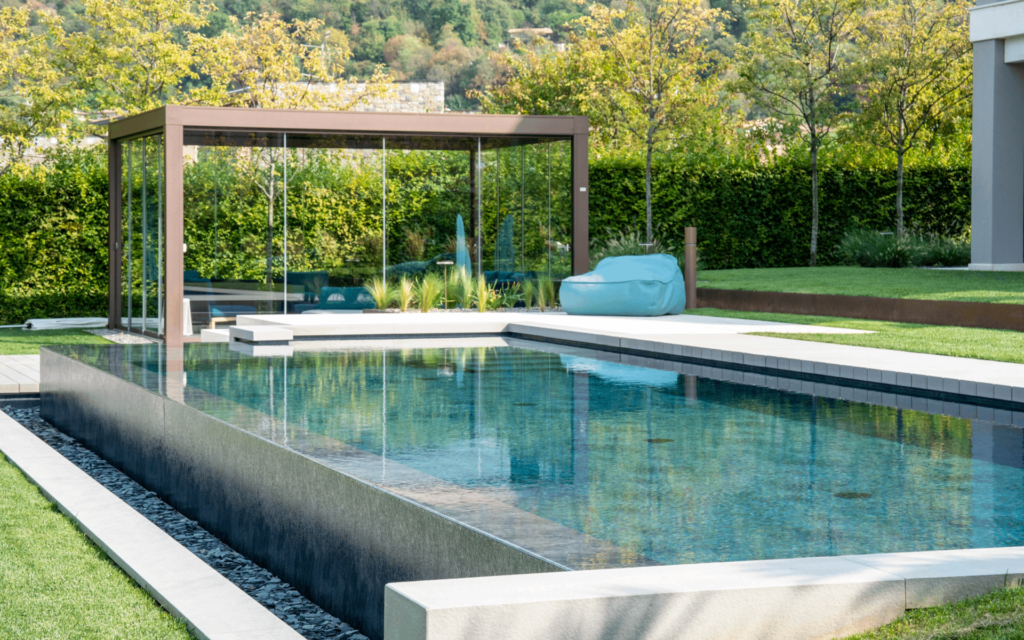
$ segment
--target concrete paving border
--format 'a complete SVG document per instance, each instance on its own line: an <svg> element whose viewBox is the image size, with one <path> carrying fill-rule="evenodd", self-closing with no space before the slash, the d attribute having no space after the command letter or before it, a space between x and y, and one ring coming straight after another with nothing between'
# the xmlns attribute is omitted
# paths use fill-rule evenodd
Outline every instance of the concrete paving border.
<svg viewBox="0 0 1024 640"><path fill-rule="evenodd" d="M9 416L0 411L0 451L16 466L67 516L114 561L168 611L185 622L192 633L202 640L301 640L302 636L132 508Z"/></svg>
<svg viewBox="0 0 1024 640"><path fill-rule="evenodd" d="M745 335L743 331L771 331L791 325L712 318L708 326L701 326L700 316L678 316L679 320L614 318L554 314L536 319L540 314L488 313L480 314L387 314L386 319L358 314L343 316L241 316L241 325L216 333L204 333L204 341L224 341L236 345L250 345L245 351L253 355L283 355L266 347L288 345L292 340L406 338L469 335L503 335L615 351L632 355L660 358L822 383L957 403L974 403L1018 414L1016 422L1024 423L1024 365L1019 364L769 337ZM707 332L709 326L727 330ZM728 332L731 324L741 331Z"/></svg>
<svg viewBox="0 0 1024 640"><path fill-rule="evenodd" d="M751 638L762 640L805 640L843 637L889 623L908 609L934 606L990 592L1005 585L1019 584L1024 575L1024 547L998 548L696 564L388 584L385 596L385 640L441 640L478 637L493 640L524 640L541 637L551 640L607 640L625 638L651 640Z"/></svg>

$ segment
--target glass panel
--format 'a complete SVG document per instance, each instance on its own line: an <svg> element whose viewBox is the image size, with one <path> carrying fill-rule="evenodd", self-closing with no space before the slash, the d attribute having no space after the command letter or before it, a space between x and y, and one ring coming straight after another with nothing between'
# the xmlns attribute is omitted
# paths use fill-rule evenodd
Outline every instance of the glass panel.
<svg viewBox="0 0 1024 640"><path fill-rule="evenodd" d="M164 261L164 163L163 135L155 135L123 143L122 154L122 186L123 236L122 267L123 323L129 330L144 331L163 336L164 328L164 290L165 284Z"/></svg>
<svg viewBox="0 0 1024 640"><path fill-rule="evenodd" d="M193 331L232 324L238 315L283 313L285 306L285 269L286 163L285 136L280 132L186 131L184 154L184 230L186 249L184 260L184 290L192 312Z"/></svg>
<svg viewBox="0 0 1024 640"><path fill-rule="evenodd" d="M150 136L139 141L141 156L141 192L140 197L142 230L142 275L141 326L147 332L164 335L164 297L164 260L163 161L163 136Z"/></svg>
<svg viewBox="0 0 1024 640"><path fill-rule="evenodd" d="M475 263L474 255L476 250L471 168L471 152L476 140L463 139L433 140L433 145L450 147L438 150L420 149L410 140L388 139L387 160L388 276L393 279L407 277L418 283L428 272L450 278L458 267L469 273Z"/></svg>
<svg viewBox="0 0 1024 640"><path fill-rule="evenodd" d="M123 324L128 330L133 330L135 320L139 315L135 306L140 299L140 287L137 281L141 276L139 252L141 245L137 237L140 227L138 215L140 208L136 200L136 178L140 175L135 171L137 160L136 146L133 140L122 144L122 294Z"/></svg>
<svg viewBox="0 0 1024 640"><path fill-rule="evenodd" d="M373 278L381 275L384 267L382 141L379 136L355 136L297 133L287 133L287 155L288 179L287 218L287 313L332 313L371 308L375 305L364 287Z"/></svg>
<svg viewBox="0 0 1024 640"><path fill-rule="evenodd" d="M557 281L572 275L571 259L572 255L572 163L571 140L550 142L550 192L549 254L548 267L550 277Z"/></svg>

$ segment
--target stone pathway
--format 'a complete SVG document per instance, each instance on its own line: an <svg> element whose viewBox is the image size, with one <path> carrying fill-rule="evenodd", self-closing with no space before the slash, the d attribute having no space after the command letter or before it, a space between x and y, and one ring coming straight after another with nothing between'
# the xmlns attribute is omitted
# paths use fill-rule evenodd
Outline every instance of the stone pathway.
<svg viewBox="0 0 1024 640"><path fill-rule="evenodd" d="M38 355L0 355L0 395L7 394L17 394L38 393L40 377L40 360Z"/></svg>

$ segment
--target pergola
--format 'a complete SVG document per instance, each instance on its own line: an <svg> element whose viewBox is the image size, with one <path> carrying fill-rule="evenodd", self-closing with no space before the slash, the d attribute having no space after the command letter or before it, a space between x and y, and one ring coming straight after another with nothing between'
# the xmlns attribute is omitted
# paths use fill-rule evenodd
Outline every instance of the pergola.
<svg viewBox="0 0 1024 640"><path fill-rule="evenodd" d="M110 227L109 325L162 339L169 347L199 339L188 334L194 321L201 326L248 313L331 313L328 297L345 300L371 272L386 277L428 268L455 255L440 247L457 246L469 272L502 283L542 275L556 279L588 271L588 121L587 117L343 112L168 106L109 123ZM370 227L358 248L343 230L296 232L301 184L293 177L289 193L289 169L318 160L346 175L362 175L363 195L328 194L336 200L347 197L367 213ZM437 175L416 188L416 198L433 198L420 212L392 214L414 200L400 182L407 178L390 176L389 167L419 153ZM261 172L266 200L256 214L239 214L239 196L208 176L238 177L244 165ZM424 233L410 221L402 233L438 236L424 239L436 256L414 255L417 244L406 252L398 237L403 216L430 228ZM325 242L336 257L313 243L333 233ZM224 256L232 257L232 273L223 273ZM365 184L381 186L369 193Z"/></svg>

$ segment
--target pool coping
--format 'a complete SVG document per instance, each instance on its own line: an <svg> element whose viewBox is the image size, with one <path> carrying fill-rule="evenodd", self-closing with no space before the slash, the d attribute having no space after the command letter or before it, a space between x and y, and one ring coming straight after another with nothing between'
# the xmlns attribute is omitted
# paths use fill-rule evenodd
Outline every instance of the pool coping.
<svg viewBox="0 0 1024 640"><path fill-rule="evenodd" d="M612 331L600 332L576 330L508 320L476 323L390 324L383 322L374 325L335 323L330 325L297 327L278 324L259 317L258 323L232 327L227 330L224 342L258 348L244 350L251 355L262 355L258 347L264 347L263 355L281 355L282 351L265 347L284 346L299 340L337 339L395 339L457 337L483 335L515 337L712 366L780 377L956 403L972 403L1019 415L1003 422L1024 424L1024 365L858 347L743 335L649 335L644 338ZM969 368L1004 369L1018 376L1013 385L988 382L966 376L954 378L927 374L936 372L931 363L964 372ZM865 358L878 362L894 359L914 360L925 364L907 371L893 367L873 368L863 366ZM815 359L809 359L803 352L815 352ZM799 351L803 357L785 357ZM818 357L827 352L829 358Z"/></svg>
<svg viewBox="0 0 1024 640"><path fill-rule="evenodd" d="M52 502L109 557L164 608L176 617L183 620L191 633L204 640L244 640L255 637L277 640L302 640L301 635L111 492L5 413L0 412L0 452L26 476Z"/></svg>
<svg viewBox="0 0 1024 640"><path fill-rule="evenodd" d="M665 640L680 638L833 638L864 631L890 622L909 609L935 606L1018 584L1024 579L1024 547L915 552L595 570L582 572L426 581L388 584L385 597L385 640L436 640L459 637L485 637L503 640L538 637L566 640L578 638L639 638ZM608 635L603 627L614 619L616 631Z"/></svg>

